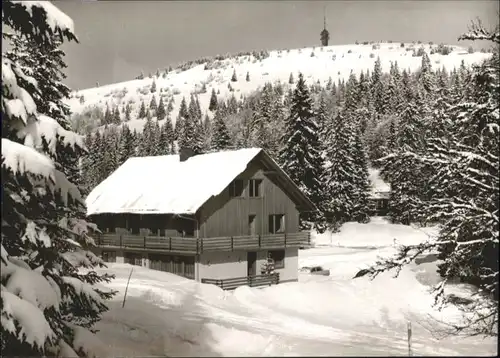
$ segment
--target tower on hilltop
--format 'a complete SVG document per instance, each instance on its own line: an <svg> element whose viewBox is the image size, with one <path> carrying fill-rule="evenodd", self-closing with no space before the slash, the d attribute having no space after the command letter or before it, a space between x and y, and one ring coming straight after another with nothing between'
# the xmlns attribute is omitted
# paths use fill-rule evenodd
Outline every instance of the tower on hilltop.
<svg viewBox="0 0 500 358"><path fill-rule="evenodd" d="M324 27L320 34L320 37L322 46L328 46L328 42L330 37L329 34L328 30L326 28L326 19L325 8L324 11Z"/></svg>

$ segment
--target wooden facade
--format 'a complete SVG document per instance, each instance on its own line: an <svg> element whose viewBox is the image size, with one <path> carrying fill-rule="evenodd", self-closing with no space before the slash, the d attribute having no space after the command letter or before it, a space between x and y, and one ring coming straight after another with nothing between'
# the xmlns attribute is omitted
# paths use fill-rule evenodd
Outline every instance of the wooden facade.
<svg viewBox="0 0 500 358"><path fill-rule="evenodd" d="M276 182L274 174L266 175L265 170L258 162L252 162L247 169L234 180L243 182L243 190L240 196L232 197L230 191L231 184L220 194L210 199L199 211L198 216L200 231L200 237L214 237L274 234L269 225L271 215L284 215L284 224L283 233L294 233L299 232L299 212L295 204L292 200ZM255 181L259 181L259 196L250 196L250 192L255 186Z"/></svg>

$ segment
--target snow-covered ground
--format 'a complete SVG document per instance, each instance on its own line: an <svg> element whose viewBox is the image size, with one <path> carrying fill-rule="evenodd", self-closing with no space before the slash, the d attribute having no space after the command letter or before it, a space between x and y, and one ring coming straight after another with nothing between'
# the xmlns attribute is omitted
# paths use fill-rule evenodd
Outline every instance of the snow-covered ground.
<svg viewBox="0 0 500 358"><path fill-rule="evenodd" d="M433 68L445 68L450 71L459 66L463 60L466 66L477 63L484 59L489 58L492 54L476 52L469 54L465 48L454 46L450 55L430 54L431 47L436 49L437 45L407 43L404 47L400 47L400 43L380 43L375 50L372 45L354 44L323 47L295 49L269 52L269 58L257 59L252 55L230 57L224 60L209 63L213 68L204 69L206 62L183 71L179 70L172 71L163 79L163 68L160 77L147 77L141 80L135 80L75 91L67 102L73 113L83 113L95 107L105 110L108 104L111 108L118 104L121 110L123 105L130 102L132 110L131 118L136 118L142 101L148 106L154 94L157 104L162 96L166 106L170 98L174 98L173 111L170 116L175 121L183 96L189 101L191 93L197 93L202 111L211 114L208 110L212 89L219 93L218 99L227 99L233 94L239 99L262 87L269 82L273 83L280 82L287 88L290 72L297 79L298 71L302 72L308 86L319 81L324 87L330 78L336 83L341 79L347 80L352 70L358 76L360 72L373 71L375 60L380 57L383 72L389 72L391 62L397 62L400 70L408 69L414 72L420 67L422 58L412 56L413 50L407 51L408 47L417 50L422 46L429 55ZM146 119L133 119L127 123L131 129L141 131ZM155 93L149 92L154 80L157 89ZM230 81L234 71L237 76L237 82ZM204 94L200 92L204 83L207 90ZM248 71L249 81L245 80ZM229 83L234 92L228 88Z"/></svg>
<svg viewBox="0 0 500 358"><path fill-rule="evenodd" d="M391 255L394 251L394 237L398 243L414 243L423 241L436 232L435 228L417 229L400 225L393 225L375 217L370 224L348 223L336 234L313 235L313 241L317 247L299 251L299 266L315 264L331 270L330 277L300 274L299 283L288 283L260 289L241 287L233 292L226 292L212 285L204 285L170 274L134 266L125 306L121 307L127 279L132 266L123 264L111 264L107 270L115 274L116 278L109 286L119 291L98 327L100 337L109 356L276 356L407 355L407 322L411 320L413 332L412 345L414 355L496 355L498 342L492 339L447 337L437 341L429 327L437 328L437 321L450 321L459 316L455 308L447 308L440 312L433 308L429 287L439 280L435 272L435 263L412 264L403 270L396 280L392 273L384 274L372 281L367 278L351 279L358 270L373 262L378 255Z"/></svg>

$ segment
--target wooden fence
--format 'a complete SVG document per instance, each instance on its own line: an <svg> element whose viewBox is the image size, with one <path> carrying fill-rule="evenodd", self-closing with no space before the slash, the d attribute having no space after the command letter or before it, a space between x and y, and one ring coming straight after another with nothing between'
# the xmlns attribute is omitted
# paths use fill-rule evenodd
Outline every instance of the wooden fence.
<svg viewBox="0 0 500 358"><path fill-rule="evenodd" d="M133 235L105 234L97 235L95 239L98 246L107 247L130 248L139 250L171 252L190 254L200 254L204 252L218 251L251 250L309 246L310 240L310 232L300 232L298 233L292 233L268 235L244 236L204 238L170 237L146 236Z"/></svg>
<svg viewBox="0 0 500 358"><path fill-rule="evenodd" d="M212 279L202 278L200 282L207 284L213 284L225 290L232 290L238 287L242 286L259 287L264 286L268 286L279 283L279 273L276 273L268 275L259 275L243 277L224 279Z"/></svg>

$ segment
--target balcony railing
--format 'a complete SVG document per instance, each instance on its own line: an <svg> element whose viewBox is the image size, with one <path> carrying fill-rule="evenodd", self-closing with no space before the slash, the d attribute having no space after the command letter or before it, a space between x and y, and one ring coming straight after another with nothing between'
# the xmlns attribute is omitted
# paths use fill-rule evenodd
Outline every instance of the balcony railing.
<svg viewBox="0 0 500 358"><path fill-rule="evenodd" d="M221 237L207 238L168 237L148 236L144 236L125 234L100 234L95 237L96 244L101 247L131 248L135 249L153 251L163 251L194 254L200 254L204 252L219 251L249 250L270 249L275 249L293 247L301 247L308 246L310 242L310 232L300 232L298 233L275 234L265 235Z"/></svg>
<svg viewBox="0 0 500 358"><path fill-rule="evenodd" d="M225 290L233 290L241 286L245 286L246 285L252 287L270 286L273 284L279 284L279 273L274 273L269 275L259 275L243 277L224 279L212 279L202 278L200 282L207 284L213 284Z"/></svg>

